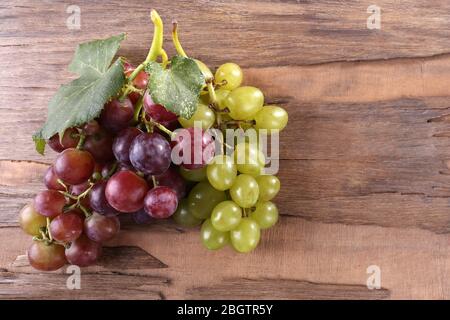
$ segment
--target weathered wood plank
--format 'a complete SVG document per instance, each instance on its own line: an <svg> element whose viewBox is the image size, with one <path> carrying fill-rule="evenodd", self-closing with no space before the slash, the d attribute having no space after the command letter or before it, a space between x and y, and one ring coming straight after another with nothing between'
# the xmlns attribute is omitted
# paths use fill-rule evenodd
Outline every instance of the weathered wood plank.
<svg viewBox="0 0 450 320"><path fill-rule="evenodd" d="M354 0L344 2L323 0L317 1L242 0L238 1L215 0L209 1L177 1L170 2L158 0L151 3L134 0L123 2L116 0L107 2L82 0L76 3L81 9L81 31L69 30L66 26L68 2L60 0L51 2L26 0L19 3L10 0L2 2L0 9L2 46L0 55L15 65L36 53L45 51L47 54L35 58L51 68L42 71L53 78L54 63L63 63L77 42L121 32L129 33L127 47L123 52L136 57L144 57L152 34L148 16L152 7L158 9L170 28L170 20L177 19L181 24L183 41L190 54L214 64L229 60L239 61L243 66L296 65L345 60L366 60L437 55L450 52L446 43L449 38L450 5L444 1L408 1L380 0L376 3L382 10L381 30L368 30L366 21L370 14L366 12L369 4ZM22 69L25 73L32 75L32 70ZM11 49L16 55L7 57ZM50 55L52 60L47 60Z"/></svg>
<svg viewBox="0 0 450 320"><path fill-rule="evenodd" d="M319 283L286 279L251 279L234 278L225 280L219 283L212 283L211 285L203 287L195 287L187 290L187 296L191 299L240 299L236 297L246 296L246 299L275 299L284 300L288 299L297 300L321 299L326 300L342 300L346 299L353 300L376 300L389 298L390 294L389 290L383 288L376 290L368 290L366 286L360 285L342 285Z"/></svg>
<svg viewBox="0 0 450 320"><path fill-rule="evenodd" d="M418 299L422 298L435 299L449 298L450 282L446 276L450 260L449 235L437 235L426 231L415 229L383 228L374 226L348 226L340 224L325 224L284 216L276 228L263 232L261 244L254 253L247 255L237 254L231 248L210 252L201 245L197 228L182 233L168 232L155 226L120 233L111 245L130 245L139 246L165 263L169 268L143 269L133 270L133 259L131 255L128 267L121 270L121 274L140 275L170 279L169 283L151 285L170 299L202 298L208 293L201 293L199 288L219 286L217 296L229 297L224 290L235 292L233 299L244 299L260 290L263 298L269 298L267 291L273 288L275 298L299 297L309 291L311 299L335 296L342 298L371 297L386 298L387 291L374 293L364 287L369 276L365 270L372 265L379 266L381 271L381 287L389 291L389 298ZM0 234L0 267L11 270L11 264L19 253L25 252L31 240L16 228L4 228ZM44 280L58 286L65 286L66 278L54 278L38 273ZM225 284L231 279L239 279L243 286L235 285L234 290ZM110 280L119 282L123 282L116 273ZM289 281L285 286L277 286L276 281ZM124 289L131 288L135 282L128 284L123 283ZM306 283L314 283L318 286L307 287ZM87 273L99 271L95 267ZM25 293L15 291L20 297ZM131 298L135 293L122 297Z"/></svg>

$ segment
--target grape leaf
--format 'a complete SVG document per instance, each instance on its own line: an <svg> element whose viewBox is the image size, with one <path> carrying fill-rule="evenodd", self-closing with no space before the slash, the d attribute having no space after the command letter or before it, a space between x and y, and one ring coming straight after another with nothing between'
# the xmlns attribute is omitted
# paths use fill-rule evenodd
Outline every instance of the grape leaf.
<svg viewBox="0 0 450 320"><path fill-rule="evenodd" d="M77 126L87 122L93 119L99 115L105 103L122 88L125 80L122 62L119 58L111 65L112 61L126 35L123 34L102 40L97 40L85 43L79 45L72 61L69 66L69 70L79 75L79 78L65 85L61 86L49 103L47 119L43 127L32 136L35 143L36 149L42 155L45 149L45 141L58 132L61 137L67 128Z"/></svg>
<svg viewBox="0 0 450 320"><path fill-rule="evenodd" d="M192 117L196 110L201 90L205 84L205 79L195 60L186 57L178 56L174 56L171 61L171 68L166 70L157 62L150 62L146 67L146 72L150 75L148 87L152 98L155 103L162 105L170 111L184 118L188 119Z"/></svg>

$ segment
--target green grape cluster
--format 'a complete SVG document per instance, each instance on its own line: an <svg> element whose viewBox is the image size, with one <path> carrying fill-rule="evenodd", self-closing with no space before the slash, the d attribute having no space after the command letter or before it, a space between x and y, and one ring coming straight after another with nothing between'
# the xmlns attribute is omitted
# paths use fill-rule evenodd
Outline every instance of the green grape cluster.
<svg viewBox="0 0 450 320"><path fill-rule="evenodd" d="M266 159L258 144L246 141L235 144L231 155L216 155L206 167L192 170L180 167L180 175L194 185L187 198L181 202L173 217L177 224L186 227L193 227L201 225L200 237L203 244L208 250L216 250L230 244L236 251L243 253L252 252L260 242L261 231L272 227L278 222L279 214L277 207L272 201L280 190L280 181L276 176L264 174ZM214 127L224 129L232 127L244 129L253 128L257 130L264 129L269 133L278 132L284 129L288 121L288 114L284 109L278 106L264 104L264 95L260 89L250 86L241 86L243 82L243 71L236 63L225 63L218 68L214 75L204 63L197 61L198 65L210 84L202 93L198 107L192 119L179 118L180 124L185 128L193 127L196 120L204 130Z"/></svg>

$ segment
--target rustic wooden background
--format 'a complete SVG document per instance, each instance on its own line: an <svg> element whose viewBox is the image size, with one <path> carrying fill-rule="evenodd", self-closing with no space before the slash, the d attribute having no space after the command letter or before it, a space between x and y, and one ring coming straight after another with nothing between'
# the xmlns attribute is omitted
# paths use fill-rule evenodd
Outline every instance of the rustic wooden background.
<svg viewBox="0 0 450 320"><path fill-rule="evenodd" d="M0 4L0 204L0 298L117 298L126 299L203 298L347 299L450 298L450 206L450 31L450 2L443 0L306 1L301 0L119 1L80 0L72 1L3 0ZM187 52L214 67L230 59L245 67L247 83L261 87L270 101L286 106L290 115L290 124L282 136L281 169L282 192L277 199L282 216L279 226L264 233L261 245L254 253L242 256L229 249L209 253L200 245L198 230L181 230L169 222L140 228L127 223L118 238L111 243L100 266L83 270L81 290L67 291L65 272L41 273L30 270L23 256L31 240L17 226L17 212L42 186L42 174L56 154L49 152L43 158L35 152L30 136L45 120L47 103L60 84L65 83L72 77L67 68L77 43L126 31L129 35L120 52L137 63L144 59L153 32L148 17L151 8L157 8L167 23L176 18L181 26L181 37ZM81 7L81 30L68 30L66 7L75 3ZM381 30L366 29L367 8L371 3L381 7ZM382 290L368 290L366 268L377 264L381 269Z"/></svg>

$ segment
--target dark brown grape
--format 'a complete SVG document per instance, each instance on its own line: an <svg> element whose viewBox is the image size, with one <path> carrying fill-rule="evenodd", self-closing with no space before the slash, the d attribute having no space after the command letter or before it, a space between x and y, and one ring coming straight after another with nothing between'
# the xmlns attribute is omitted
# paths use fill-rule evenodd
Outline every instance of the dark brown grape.
<svg viewBox="0 0 450 320"><path fill-rule="evenodd" d="M130 147L129 157L133 167L142 172L149 175L159 175L164 173L169 167L171 163L171 150L169 142L161 135L157 133L142 133L134 139Z"/></svg>
<svg viewBox="0 0 450 320"><path fill-rule="evenodd" d="M98 243L91 240L85 235L81 235L78 239L71 243L70 247L65 250L65 254L68 262L71 264L76 265L80 267L84 267L92 265L98 260L101 254L101 244Z"/></svg>
<svg viewBox="0 0 450 320"><path fill-rule="evenodd" d="M145 180L133 172L131 171L125 170L115 173L108 181L106 187L105 193L107 201L112 207L121 212L130 213L136 212L142 208L144 204L144 199L148 190L148 186Z"/></svg>
<svg viewBox="0 0 450 320"><path fill-rule="evenodd" d="M29 262L32 267L38 270L45 271L54 271L59 269L65 265L67 261L65 255L65 249L63 246L56 244L47 244L43 242L39 241L34 241L32 245L29 248L27 253Z"/></svg>
<svg viewBox="0 0 450 320"><path fill-rule="evenodd" d="M57 156L54 166L54 170L57 176L64 182L71 185L75 185L80 184L88 180L91 176L94 170L95 165L95 161L89 152L72 148L65 150Z"/></svg>
<svg viewBox="0 0 450 320"><path fill-rule="evenodd" d="M130 127L120 131L118 135L115 138L112 147L113 152L116 159L120 162L125 163L131 165L129 154L131 144L136 137L143 133L142 131L134 127Z"/></svg>
<svg viewBox="0 0 450 320"><path fill-rule="evenodd" d="M97 213L94 213L84 221L84 232L88 238L96 242L105 242L110 240L119 232L120 228L120 222L118 218L114 216L108 217L101 215Z"/></svg>
<svg viewBox="0 0 450 320"><path fill-rule="evenodd" d="M58 177L54 171L54 170L53 166L50 166L46 171L44 175L44 183L46 187L50 190L65 191L65 187L61 184L58 181Z"/></svg>
<svg viewBox="0 0 450 320"><path fill-rule="evenodd" d="M57 191L53 190L45 190L37 194L34 200L33 206L38 213L44 216L49 217L54 217L62 213L66 202L65 196Z"/></svg>
<svg viewBox="0 0 450 320"><path fill-rule="evenodd" d="M96 212L102 215L107 216L116 216L120 214L120 212L116 210L111 206L109 204L106 198L105 192L107 183L108 182L103 180L96 183L92 188L90 192L90 207Z"/></svg>
<svg viewBox="0 0 450 320"><path fill-rule="evenodd" d="M115 99L106 104L101 114L100 119L100 124L109 131L115 133L129 126L133 118L134 114L134 107L130 99L126 98L122 101Z"/></svg>
<svg viewBox="0 0 450 320"><path fill-rule="evenodd" d="M53 150L59 153L69 148L75 148L78 144L80 139L78 130L75 128L68 128L64 133L62 141L60 141L60 139L59 134L56 134L49 139L48 144Z"/></svg>
<svg viewBox="0 0 450 320"><path fill-rule="evenodd" d="M161 175L155 176L155 178L158 184L158 186L166 186L174 190L176 193L179 200L187 196L187 188L186 183L182 176L178 173L178 171L173 168L169 168L166 172Z"/></svg>
<svg viewBox="0 0 450 320"><path fill-rule="evenodd" d="M114 159L114 155L112 151L113 138L111 134L106 131L101 129L96 133L87 137L83 145L83 149L89 152L93 157L97 163L106 163Z"/></svg>

